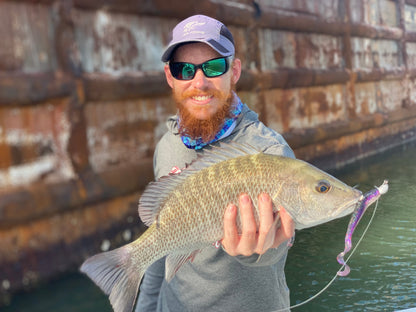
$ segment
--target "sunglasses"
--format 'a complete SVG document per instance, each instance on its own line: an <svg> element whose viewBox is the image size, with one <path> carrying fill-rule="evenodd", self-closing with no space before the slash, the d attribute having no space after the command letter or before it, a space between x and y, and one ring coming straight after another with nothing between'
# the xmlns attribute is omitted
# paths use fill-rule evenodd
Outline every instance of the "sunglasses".
<svg viewBox="0 0 416 312"><path fill-rule="evenodd" d="M175 79L182 80L192 80L195 76L197 70L201 69L206 77L211 78L220 76L224 74L228 71L229 66L228 61L228 57L222 57L220 58L212 59L201 64L195 64L184 62L170 62L169 65L170 71L172 75Z"/></svg>

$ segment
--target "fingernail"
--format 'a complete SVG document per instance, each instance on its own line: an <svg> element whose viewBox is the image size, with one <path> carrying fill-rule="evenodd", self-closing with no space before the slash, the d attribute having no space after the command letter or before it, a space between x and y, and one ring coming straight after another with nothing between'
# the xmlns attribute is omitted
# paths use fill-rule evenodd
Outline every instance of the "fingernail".
<svg viewBox="0 0 416 312"><path fill-rule="evenodd" d="M268 195L264 193L263 192L260 196L260 200L263 202L269 202L269 198L270 199Z"/></svg>
<svg viewBox="0 0 416 312"><path fill-rule="evenodd" d="M250 200L248 195L246 194L242 194L241 198L241 202L245 204L249 203Z"/></svg>

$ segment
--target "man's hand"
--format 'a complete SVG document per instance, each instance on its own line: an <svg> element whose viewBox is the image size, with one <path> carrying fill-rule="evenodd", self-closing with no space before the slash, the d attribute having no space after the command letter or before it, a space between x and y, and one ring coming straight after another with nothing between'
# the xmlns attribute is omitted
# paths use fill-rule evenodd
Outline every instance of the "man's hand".
<svg viewBox="0 0 416 312"><path fill-rule="evenodd" d="M224 217L224 237L221 243L224 249L229 255L234 256L240 255L249 256L255 253L260 255L265 253L270 248L275 248L292 237L294 234L294 223L283 207L280 207L279 217L280 215L281 223L280 228L276 230L277 223L275 222L272 202L270 196L264 193L260 195L258 199L259 215L259 227L258 232L253 211L253 206L250 198L246 193L239 196L239 205L242 228L241 234L238 233L236 220L237 214L237 206L231 203L227 208Z"/></svg>

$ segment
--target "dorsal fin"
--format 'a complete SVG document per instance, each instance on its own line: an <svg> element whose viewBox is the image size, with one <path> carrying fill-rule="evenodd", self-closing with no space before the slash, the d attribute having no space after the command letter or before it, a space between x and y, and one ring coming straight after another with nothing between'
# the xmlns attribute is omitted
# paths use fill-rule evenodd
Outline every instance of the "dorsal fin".
<svg viewBox="0 0 416 312"><path fill-rule="evenodd" d="M214 164L234 158L242 156L251 155L259 153L260 151L252 146L247 144L241 144L234 142L229 143L223 143L216 145L212 145L206 148L197 154L197 158L178 174L171 174L162 177L155 182L151 182L146 188L139 201L138 211L141 219L148 227L156 220L160 210L169 194L179 185L185 181L189 176Z"/></svg>

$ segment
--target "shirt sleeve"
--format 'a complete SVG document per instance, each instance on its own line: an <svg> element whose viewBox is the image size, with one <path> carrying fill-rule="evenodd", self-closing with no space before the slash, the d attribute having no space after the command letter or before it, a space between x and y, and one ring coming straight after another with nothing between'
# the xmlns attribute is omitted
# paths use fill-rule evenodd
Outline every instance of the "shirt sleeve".
<svg viewBox="0 0 416 312"><path fill-rule="evenodd" d="M153 312L157 310L157 307L160 291L163 281L165 273L165 258L161 258L148 267L142 280L139 291L135 312L144 311ZM159 165L160 163L158 157L158 149L156 146L156 149L153 160L153 165L155 177L161 176L161 169Z"/></svg>
<svg viewBox="0 0 416 312"><path fill-rule="evenodd" d="M263 152L267 154L277 155L292 158L296 158L294 153L292 149L286 144L274 144L276 145L272 145L266 148Z"/></svg>

